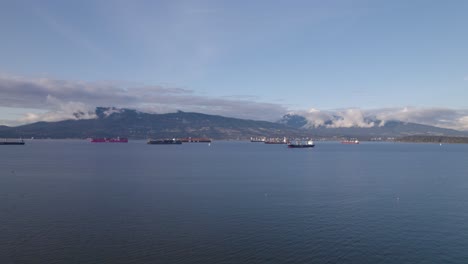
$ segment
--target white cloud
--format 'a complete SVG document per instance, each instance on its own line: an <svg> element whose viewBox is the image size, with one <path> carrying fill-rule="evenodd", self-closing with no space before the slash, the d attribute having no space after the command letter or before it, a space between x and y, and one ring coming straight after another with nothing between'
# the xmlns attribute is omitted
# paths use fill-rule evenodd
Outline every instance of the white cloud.
<svg viewBox="0 0 468 264"><path fill-rule="evenodd" d="M459 129L464 130L468 130L468 115L464 115L466 116L463 116L459 118L458 118L457 122L459 125Z"/></svg>
<svg viewBox="0 0 468 264"><path fill-rule="evenodd" d="M244 96L238 96L210 97L198 95L192 90L177 87L157 86L141 86L112 82L96 82L72 81L43 78L36 79L0 74L0 107L21 110L21 117L15 116L9 119L0 113L0 124L6 124L15 125L40 121L56 121L68 119L79 119L95 118L95 106L113 106L119 108L130 108L152 113L165 113L179 111L196 112L248 119L277 121L288 109L280 104L261 102L255 99ZM306 117L308 122L306 126L311 127L323 126L328 127L371 127L377 124L382 125L386 122L395 120L436 126L461 130L468 130L468 109L432 108L404 107L400 108L365 109L351 108L328 110L312 109L293 112ZM25 113L25 109L36 109L29 112Z"/></svg>
<svg viewBox="0 0 468 264"><path fill-rule="evenodd" d="M463 124L463 118L468 117L468 110L464 109L460 110L445 108L427 108L406 107L402 108L391 108L385 109L369 110L369 114L374 115L376 119L384 121L397 120L405 122L410 122L435 126L454 129L466 129Z"/></svg>
<svg viewBox="0 0 468 264"><path fill-rule="evenodd" d="M75 113L81 112L80 118L93 118L94 114L88 114L98 106L109 106L133 108L141 111L163 113L180 110L222 115L241 118L267 120L277 120L288 110L279 104L260 102L248 99L242 99L200 96L191 90L174 87L152 86L125 87L115 83L74 81L61 80L46 78L34 79L14 76L0 75L0 107L19 108L30 108L46 110L46 113L28 113L17 121L26 123L43 120L48 121L54 121L66 119L76 119Z"/></svg>
<svg viewBox="0 0 468 264"><path fill-rule="evenodd" d="M401 107L403 108L392 108L370 109L362 110L357 108L353 108L334 110L327 110L323 111L316 109L312 109L308 111L297 111L293 113L304 116L308 122L306 126L311 127L323 126L332 128L341 127L371 127L375 125L383 125L389 121L398 121L415 123L436 126L446 128L461 130L468 130L468 110L464 109L434 108Z"/></svg>
<svg viewBox="0 0 468 264"><path fill-rule="evenodd" d="M49 95L46 100L50 106L51 110L47 112L43 113L27 113L17 121L20 123L31 123L41 121L46 121L51 122L70 119L89 119L96 118L95 109L83 103L79 102L67 102L65 103Z"/></svg>
<svg viewBox="0 0 468 264"><path fill-rule="evenodd" d="M305 117L308 122L306 126L311 127L325 126L330 128L343 127L372 127L375 123L366 121L363 111L357 108L352 108L339 110L335 110L323 111L313 108L308 111L300 111L295 113Z"/></svg>

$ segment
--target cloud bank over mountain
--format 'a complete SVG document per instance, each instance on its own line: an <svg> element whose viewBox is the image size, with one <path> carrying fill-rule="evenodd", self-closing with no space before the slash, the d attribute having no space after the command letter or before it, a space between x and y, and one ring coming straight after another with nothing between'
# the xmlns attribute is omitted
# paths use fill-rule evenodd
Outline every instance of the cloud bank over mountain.
<svg viewBox="0 0 468 264"><path fill-rule="evenodd" d="M200 95L191 90L175 87L151 86L142 86L123 84L112 82L92 82L60 80L47 78L34 79L21 77L0 75L0 107L44 110L40 113L34 112L25 115L15 122L26 123L38 121L56 121L65 119L94 118L94 109L98 106L109 106L133 108L144 112L157 113L163 113L174 112L178 110L221 115L232 117L251 119L278 120L288 109L280 104L270 103L232 97L214 97Z"/></svg>
<svg viewBox="0 0 468 264"><path fill-rule="evenodd" d="M307 111L296 111L289 113L305 117L307 121L306 127L317 127L321 126L333 128L342 127L370 127L378 125L381 126L390 121L398 121L416 123L460 130L468 130L468 109L431 108L404 107L400 108L363 109L353 108L333 110L325 110L311 109Z"/></svg>
<svg viewBox="0 0 468 264"><path fill-rule="evenodd" d="M252 98L232 96L216 97L201 95L192 90L177 87L155 86L150 86L111 82L93 82L62 80L49 78L29 78L7 75L0 75L0 107L32 110L15 119L6 120L4 116L0 117L0 123L13 125L43 121L57 121L67 119L85 119L96 118L95 111L96 106L111 106L136 109L143 112L156 113L167 113L179 110L190 112L196 112L248 119L276 121L287 112L305 117L307 121L306 126L311 127L323 126L332 128L341 127L371 127L375 125L382 125L388 121L399 121L417 123L461 130L468 130L468 109L428 108L409 107L372 109L349 108L330 110L322 110L316 109L291 111L287 106L277 103L262 102Z"/></svg>

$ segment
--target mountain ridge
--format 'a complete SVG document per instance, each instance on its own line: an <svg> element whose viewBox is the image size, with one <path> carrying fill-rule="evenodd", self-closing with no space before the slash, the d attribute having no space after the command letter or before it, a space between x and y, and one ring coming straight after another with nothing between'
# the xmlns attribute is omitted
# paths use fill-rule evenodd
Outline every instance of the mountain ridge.
<svg viewBox="0 0 468 264"><path fill-rule="evenodd" d="M278 122L251 120L199 113L178 111L174 113L158 114L145 113L132 109L109 107L96 107L95 112L96 119L82 119L47 122L43 121L14 127L0 126L0 137L43 138L78 138L101 137L125 137L137 139L154 138L193 137L209 137L215 139L247 139L254 136L281 137L285 136L292 137L304 136L329 138L334 137L355 137L364 140L376 137L398 137L415 135L468 136L468 132L464 132L455 130L413 123L407 123L399 121L389 121L382 125L375 125L371 127L327 127L331 121L323 126L306 128L307 121L304 117L298 116L286 115ZM77 113L75 117L84 115Z"/></svg>

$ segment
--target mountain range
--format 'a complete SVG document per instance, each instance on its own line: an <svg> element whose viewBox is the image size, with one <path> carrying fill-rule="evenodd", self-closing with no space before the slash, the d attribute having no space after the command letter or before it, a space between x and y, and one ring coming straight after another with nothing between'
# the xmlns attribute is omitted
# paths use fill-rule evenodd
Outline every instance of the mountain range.
<svg viewBox="0 0 468 264"><path fill-rule="evenodd" d="M468 131L461 131L416 123L404 122L396 120L384 122L382 120L370 119L365 119L369 127L333 127L334 120L328 120L322 126L308 127L307 119L304 116L287 114L279 122L289 126L306 130L317 136L326 137L334 136L339 137L352 137L366 139L376 137L401 137L415 135L453 136L468 136Z"/></svg>
<svg viewBox="0 0 468 264"><path fill-rule="evenodd" d="M390 121L383 123L377 120L373 120L374 125L370 127L329 127L334 122L331 120L323 126L313 127L307 127L307 121L303 116L287 114L277 122L249 120L197 113L179 111L175 113L157 114L145 113L131 109L122 109L111 107L97 107L95 111L96 118L90 119L79 119L82 113L74 114L77 119L52 122L38 122L14 127L0 126L0 138L78 138L101 137L126 137L136 139L186 137L207 137L215 139L246 139L253 136L282 137L320 137L324 138L339 137L351 137L365 140L375 137L398 137L414 135L467 136L468 132L454 130L419 124L396 121Z"/></svg>

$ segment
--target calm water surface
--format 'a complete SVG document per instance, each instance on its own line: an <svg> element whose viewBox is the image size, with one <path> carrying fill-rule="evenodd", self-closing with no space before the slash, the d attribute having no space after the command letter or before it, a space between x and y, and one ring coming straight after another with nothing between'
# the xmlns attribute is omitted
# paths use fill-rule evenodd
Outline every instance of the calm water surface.
<svg viewBox="0 0 468 264"><path fill-rule="evenodd" d="M220 142L166 146L146 145L144 141L132 141L127 144L92 144L85 141L36 141L27 142L26 146L0 146L0 263L246 263L468 263L468 145L369 143L350 145L318 142L315 149L288 149L284 146L245 142Z"/></svg>

